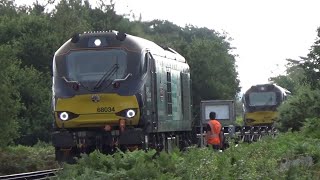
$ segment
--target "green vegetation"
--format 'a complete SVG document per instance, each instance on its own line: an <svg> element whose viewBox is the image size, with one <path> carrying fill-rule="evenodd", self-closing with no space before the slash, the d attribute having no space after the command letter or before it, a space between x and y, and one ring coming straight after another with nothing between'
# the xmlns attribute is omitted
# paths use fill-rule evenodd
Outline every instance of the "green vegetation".
<svg viewBox="0 0 320 180"><path fill-rule="evenodd" d="M320 117L320 92L318 89L314 90L310 89L311 88L306 86L297 90L297 93L279 108L280 115L279 119L280 129L286 131L289 129L291 129L295 131L300 130L302 127L307 118Z"/></svg>
<svg viewBox="0 0 320 180"><path fill-rule="evenodd" d="M242 101L241 99L237 99L235 102L236 114L236 120L235 124L240 126L243 125L243 112L244 114L243 109Z"/></svg>
<svg viewBox="0 0 320 180"><path fill-rule="evenodd" d="M248 144L241 144L237 147L233 146L221 153L208 148L192 148L184 152L175 151L169 154L163 152L158 156L154 156L155 151L143 152L145 151L137 151L125 153L118 153L106 156L96 151L89 155L85 155L74 165L66 165L63 170L59 175L59 179L138 179L316 179L320 174L320 139L308 137L311 133L313 137L319 137L320 133L312 126L306 126L304 133L287 133L279 135L275 139L268 137L259 142ZM319 127L319 119L309 121L312 123L316 121Z"/></svg>
<svg viewBox="0 0 320 180"><path fill-rule="evenodd" d="M0 175L14 174L33 171L50 169L57 168L60 166L55 160L54 153L54 149L52 146L42 142L38 142L35 146L31 147L18 145L19 146L9 146L5 148L0 149Z"/></svg>

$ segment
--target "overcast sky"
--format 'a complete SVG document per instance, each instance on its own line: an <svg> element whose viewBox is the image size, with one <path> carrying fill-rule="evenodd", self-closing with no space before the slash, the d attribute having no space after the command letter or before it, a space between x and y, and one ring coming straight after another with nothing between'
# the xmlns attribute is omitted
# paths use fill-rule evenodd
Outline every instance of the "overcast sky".
<svg viewBox="0 0 320 180"><path fill-rule="evenodd" d="M238 49L234 52L240 56L236 58L238 67L239 77L243 88L242 91L254 84L268 82L268 78L285 72L286 58L298 59L301 56L306 56L317 35L316 30L320 25L319 16L320 18L320 1L316 0L218 0L198 0L194 1L182 0L133 0L118 0L119 8L120 13L120 7L125 10L133 10L138 16L140 12L143 20L161 19L168 20L181 26L187 24L191 24L200 27L207 27L221 32L226 31L233 40L230 44Z"/></svg>
<svg viewBox="0 0 320 180"><path fill-rule="evenodd" d="M259 83L267 83L269 77L276 76L280 73L284 73L286 61L287 58L297 59L301 56L306 56L317 35L316 30L320 25L319 16L320 0L218 0L126 0L115 0L117 13L127 13L131 10L139 17L140 12L144 21L159 19L168 20L178 25L183 26L186 24L191 24L200 27L207 27L220 32L225 31L233 38L231 45L236 48L234 53L240 55L236 57L240 82L243 92L252 85ZM16 0L19 4L26 1ZM34 0L26 0L30 2Z"/></svg>

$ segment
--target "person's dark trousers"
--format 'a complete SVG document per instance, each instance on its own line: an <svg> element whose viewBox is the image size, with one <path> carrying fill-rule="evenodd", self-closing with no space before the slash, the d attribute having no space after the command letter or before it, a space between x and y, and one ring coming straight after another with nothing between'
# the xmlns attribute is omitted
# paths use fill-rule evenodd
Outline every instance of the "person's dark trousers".
<svg viewBox="0 0 320 180"><path fill-rule="evenodd" d="M213 149L216 150L220 150L220 146L218 145L208 145L209 147L212 146Z"/></svg>

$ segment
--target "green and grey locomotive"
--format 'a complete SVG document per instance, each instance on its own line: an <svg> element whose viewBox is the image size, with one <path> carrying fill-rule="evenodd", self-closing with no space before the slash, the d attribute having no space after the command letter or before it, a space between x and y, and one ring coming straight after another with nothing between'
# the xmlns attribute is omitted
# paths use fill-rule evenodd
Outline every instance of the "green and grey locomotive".
<svg viewBox="0 0 320 180"><path fill-rule="evenodd" d="M104 31L102 32L91 32L75 35L61 46L56 52L53 59L53 97L54 131L52 135L52 140L56 150L56 158L60 160L69 155L73 156L98 149L104 152L113 152L116 147L127 149L146 149L150 148L167 149L171 142L179 146L185 145L190 138L192 126L191 110L190 79L189 67L184 57L169 47L162 47L149 40L115 31Z"/></svg>

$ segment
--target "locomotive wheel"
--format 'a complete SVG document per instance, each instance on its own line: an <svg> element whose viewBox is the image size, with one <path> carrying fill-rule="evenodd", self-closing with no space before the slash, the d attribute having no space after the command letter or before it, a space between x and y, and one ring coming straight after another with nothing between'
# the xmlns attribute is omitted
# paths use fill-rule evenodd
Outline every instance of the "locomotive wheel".
<svg viewBox="0 0 320 180"><path fill-rule="evenodd" d="M70 148L57 148L56 146L55 151L55 157L56 161L60 162L58 163L62 163L64 162L72 164L76 163L75 156L76 158L76 155L72 147Z"/></svg>

